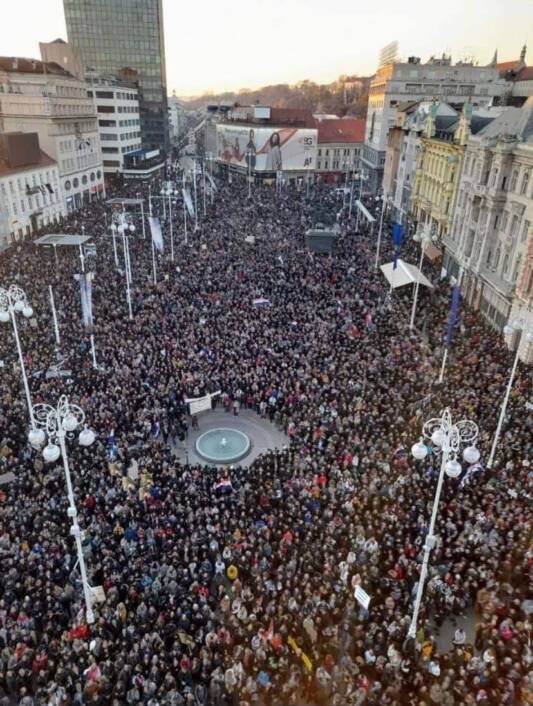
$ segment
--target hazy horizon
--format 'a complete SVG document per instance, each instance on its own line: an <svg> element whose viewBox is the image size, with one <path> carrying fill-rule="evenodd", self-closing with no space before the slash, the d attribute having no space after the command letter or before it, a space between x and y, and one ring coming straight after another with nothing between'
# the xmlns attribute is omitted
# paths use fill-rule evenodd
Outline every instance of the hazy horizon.
<svg viewBox="0 0 533 706"><path fill-rule="evenodd" d="M353 0L338 0L331 8L316 0L237 0L224 4L212 0L186 6L171 0L164 0L165 42L168 93L188 98L199 97L207 93L237 92L245 88L252 90L268 85L297 83L306 79L318 83L331 83L342 74L373 75L377 66L379 49L393 40L398 40L400 57L420 56L424 62L432 55L451 54L454 61L473 57L480 65L488 64L497 48L500 61L517 59L523 44L529 44L529 63L533 64L533 4L528 0L515 0L511 5L500 0L451 0L437 15L434 6L420 0L413 0L407 13L399 11L397 3L389 0L360 11L354 8ZM0 31L0 55L39 57L38 43L60 37L67 40L62 0L20 0L16 3L2 0L4 7L9 4L9 12L4 11Z"/></svg>

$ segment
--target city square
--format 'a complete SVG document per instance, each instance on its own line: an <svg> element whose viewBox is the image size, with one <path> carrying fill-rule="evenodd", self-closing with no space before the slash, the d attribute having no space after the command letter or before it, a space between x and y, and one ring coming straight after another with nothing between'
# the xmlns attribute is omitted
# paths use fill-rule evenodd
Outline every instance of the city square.
<svg viewBox="0 0 533 706"><path fill-rule="evenodd" d="M98 65L97 27L112 12L100 0L89 10L76 0L64 0L69 40L41 45L41 61L0 56L0 274L0 706L523 706L533 703L531 502L533 451L533 110L525 48L511 69L494 58L485 67L440 59L400 61L395 44L386 46L369 86L365 116L255 103L225 105L208 97L202 110L171 102L159 111L151 60L123 63L112 78ZM463 72L453 99L420 94L399 102L398 80L426 71L444 86L451 71ZM162 2L148 0L144 8L146 26L162 28ZM65 101L54 116L43 86ZM37 121L18 101L44 106Z"/></svg>

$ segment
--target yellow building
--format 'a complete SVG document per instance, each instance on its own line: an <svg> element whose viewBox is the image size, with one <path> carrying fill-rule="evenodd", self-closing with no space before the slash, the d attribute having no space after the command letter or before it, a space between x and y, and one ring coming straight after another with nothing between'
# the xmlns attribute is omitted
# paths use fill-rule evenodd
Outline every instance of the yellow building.
<svg viewBox="0 0 533 706"><path fill-rule="evenodd" d="M458 117L447 115L441 116L437 115L438 104L434 103L431 108L426 123L417 160L411 202L411 213L415 220L421 223L429 223L434 234L440 237L448 233L451 227L456 196L466 142L469 135L472 113L471 104L464 104L463 110Z"/></svg>

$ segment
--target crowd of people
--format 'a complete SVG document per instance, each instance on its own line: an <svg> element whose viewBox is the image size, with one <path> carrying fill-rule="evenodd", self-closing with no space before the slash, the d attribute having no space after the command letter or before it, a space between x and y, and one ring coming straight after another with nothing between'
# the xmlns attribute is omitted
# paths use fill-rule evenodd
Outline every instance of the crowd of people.
<svg viewBox="0 0 533 706"><path fill-rule="evenodd" d="M156 198L151 205L163 222L165 252L157 255L157 284L153 282L151 241L143 238L138 210L130 211L137 231L131 236L132 320L128 319L125 274L114 265L110 206L94 201L64 221L62 232L90 234L96 252L86 251L85 266L93 270L94 329L81 323L78 249L64 247L52 252L27 239L0 256L1 285L17 284L25 290L35 316L18 324L33 403L55 403L63 393L83 409L98 440L86 449L69 440L68 451L90 584L102 587L105 598L94 603L95 623L87 624L61 460L48 465L27 440L28 416L14 342L6 323L0 341L0 471L15 477L0 488L0 703L21 706L433 706L520 706L533 703L531 651L531 498L532 420L525 405L531 397L531 374L519 367L493 469L485 467L512 359L500 335L486 325L478 313L461 306L443 384L437 383L449 305L450 283L426 269L436 288L420 294L416 331L408 330L410 291L393 291L374 266L376 233L364 219L349 218L336 189L323 185L307 189L255 185L249 199L246 185L221 179L185 242L181 202L173 211L174 261L170 260L168 212ZM267 451L248 466L206 468L178 461L175 451L190 425L185 399L221 389L229 411L235 401L278 423L290 440L286 447ZM414 461L409 448L419 439L423 422L446 408L479 424L480 465L445 483L416 638L406 639L440 464L436 448L423 463ZM317 205L339 223L342 232L333 255L311 254L304 233L314 223ZM438 650L438 630L451 620L459 625L449 650ZM107 196L149 196L148 186L119 186ZM53 286L61 343L56 345L47 286ZM477 624L473 640L459 626L473 613ZM385 218L383 260L390 259L390 225ZM371 597L366 609L353 596L358 585ZM66 376L46 375L59 359ZM408 239L401 256L416 261ZM97 369L93 365L89 334L94 335ZM260 297L271 306L252 305Z"/></svg>

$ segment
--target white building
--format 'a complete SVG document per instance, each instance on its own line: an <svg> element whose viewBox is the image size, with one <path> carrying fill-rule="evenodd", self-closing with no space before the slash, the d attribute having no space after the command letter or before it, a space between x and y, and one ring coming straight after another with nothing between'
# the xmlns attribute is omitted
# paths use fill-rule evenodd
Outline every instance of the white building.
<svg viewBox="0 0 533 706"><path fill-rule="evenodd" d="M69 213L93 199L104 197L105 191L96 112L91 98L87 97L87 86L55 63L9 57L0 57L0 131L37 132L41 149L58 163L61 185L66 197L67 206Z"/></svg>
<svg viewBox="0 0 533 706"><path fill-rule="evenodd" d="M174 94L173 96L168 98L169 125L171 142L176 143L179 138L185 131L185 112L182 104Z"/></svg>
<svg viewBox="0 0 533 706"><path fill-rule="evenodd" d="M440 59L432 58L423 65L418 57L410 57L407 62L384 63L380 65L370 84L366 124L365 145L363 152L363 163L370 177L368 185L372 191L377 191L381 185L387 145L388 130L395 125L397 107L399 103L412 100L419 101L435 99L442 102L454 104L469 101L475 107L490 105L494 98L498 98L506 92L508 84L494 65L482 67L475 66L471 63L451 63L451 58L444 56Z"/></svg>
<svg viewBox="0 0 533 706"><path fill-rule="evenodd" d="M37 133L5 133L0 136L0 247L23 238L43 226L57 221L67 213L66 204L61 187L58 164L40 149Z"/></svg>
<svg viewBox="0 0 533 706"><path fill-rule="evenodd" d="M142 149L141 138L138 89L135 85L115 77L105 77L88 74L87 79L89 86L87 94L94 103L97 113L99 134L101 145L103 168L104 174L115 174L122 171L124 167L124 156Z"/></svg>
<svg viewBox="0 0 533 706"><path fill-rule="evenodd" d="M479 132L468 139L451 234L445 239L446 251L445 267L458 277L462 269L462 289L469 302L480 311L500 331L509 320L518 316L521 306L516 299L516 287L527 259L530 255L533 235L533 98L521 108L508 107L502 109L503 113ZM533 302L533 292L529 292L529 307Z"/></svg>

